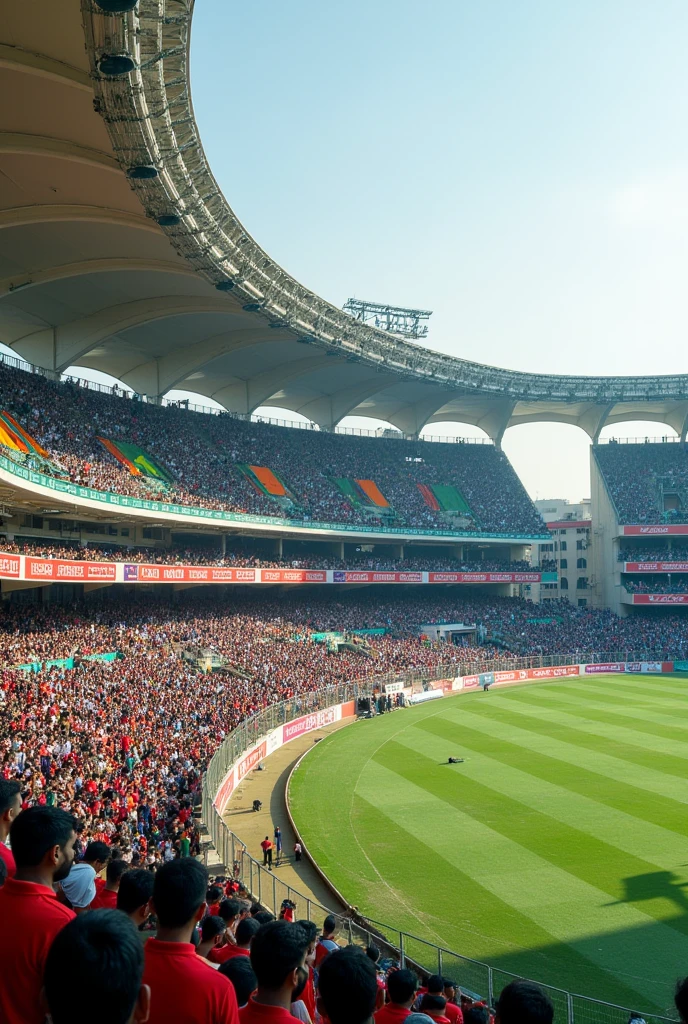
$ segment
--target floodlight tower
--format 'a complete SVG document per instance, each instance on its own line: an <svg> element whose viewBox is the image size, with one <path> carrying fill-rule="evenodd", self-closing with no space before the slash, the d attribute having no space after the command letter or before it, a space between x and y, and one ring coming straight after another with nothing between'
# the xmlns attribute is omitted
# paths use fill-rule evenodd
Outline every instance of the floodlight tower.
<svg viewBox="0 0 688 1024"><path fill-rule="evenodd" d="M355 319L365 323L369 323L398 337L415 340L427 337L428 331L428 326L425 322L432 315L432 311L419 310L393 306L370 302L353 298L349 298L343 305L343 310L351 314Z"/></svg>

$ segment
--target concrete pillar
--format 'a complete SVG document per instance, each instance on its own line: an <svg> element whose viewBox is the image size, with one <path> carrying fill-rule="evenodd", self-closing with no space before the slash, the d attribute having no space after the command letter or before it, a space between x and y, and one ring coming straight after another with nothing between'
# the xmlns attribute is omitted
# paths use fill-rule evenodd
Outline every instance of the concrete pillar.
<svg viewBox="0 0 688 1024"><path fill-rule="evenodd" d="M345 557L345 545L343 540L339 544L339 551L338 556L341 561L344 561Z"/></svg>
<svg viewBox="0 0 688 1024"><path fill-rule="evenodd" d="M283 558L283 537L278 537L275 544L276 550L276 555L279 559Z"/></svg>
<svg viewBox="0 0 688 1024"><path fill-rule="evenodd" d="M226 534L221 532L220 537L220 548L223 559L226 552Z"/></svg>

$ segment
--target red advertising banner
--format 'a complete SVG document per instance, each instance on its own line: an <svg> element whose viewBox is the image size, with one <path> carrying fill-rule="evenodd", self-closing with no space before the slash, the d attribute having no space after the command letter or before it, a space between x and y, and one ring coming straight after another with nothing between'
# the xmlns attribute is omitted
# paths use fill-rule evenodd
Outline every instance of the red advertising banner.
<svg viewBox="0 0 688 1024"><path fill-rule="evenodd" d="M83 581L116 580L116 563L80 561L72 561L57 559L43 559L27 556L25 560L25 579L30 580L46 579L53 580L68 580Z"/></svg>
<svg viewBox="0 0 688 1024"><path fill-rule="evenodd" d="M688 536L688 523L684 524L679 524L631 525L619 527L623 536Z"/></svg>
<svg viewBox="0 0 688 1024"><path fill-rule="evenodd" d="M688 604L688 593L672 594L633 594L633 605L671 605Z"/></svg>
<svg viewBox="0 0 688 1024"><path fill-rule="evenodd" d="M424 580L422 571L405 572L383 571L359 571L333 570L332 581L336 583L420 583Z"/></svg>
<svg viewBox="0 0 688 1024"><path fill-rule="evenodd" d="M261 574L262 582L275 582L284 583L293 582L302 583L327 582L327 570L293 569L262 569Z"/></svg>
<svg viewBox="0 0 688 1024"><path fill-rule="evenodd" d="M20 574L20 557L17 555L0 552L0 578L19 578Z"/></svg>
<svg viewBox="0 0 688 1024"><path fill-rule="evenodd" d="M636 573L649 572L679 572L688 573L688 562L650 561L644 562L624 562L623 571Z"/></svg>
<svg viewBox="0 0 688 1024"><path fill-rule="evenodd" d="M253 768L266 756L267 742L264 741L247 754L245 758L238 763L236 770L236 779L240 782L249 771Z"/></svg>
<svg viewBox="0 0 688 1024"><path fill-rule="evenodd" d="M549 679L573 676L578 676L580 672L579 664L551 667L531 668L531 669L508 671L499 671L494 673L494 684L497 685L504 683L540 679Z"/></svg>
<svg viewBox="0 0 688 1024"><path fill-rule="evenodd" d="M256 570L252 568L242 568L238 569L226 567L166 565L158 564L128 563L123 566L123 577L125 582L241 582L256 582Z"/></svg>
<svg viewBox="0 0 688 1024"><path fill-rule="evenodd" d="M214 800L214 805L217 810L222 813L232 794L235 784L235 769L232 767L219 789Z"/></svg>
<svg viewBox="0 0 688 1024"><path fill-rule="evenodd" d="M517 572L512 573L506 572L428 572L428 579L429 583L493 583L497 582L518 583L526 583L541 582L541 573Z"/></svg>
<svg viewBox="0 0 688 1024"><path fill-rule="evenodd" d="M341 704L321 710L294 720L283 726L282 741L285 743L311 731L332 724L341 719Z"/></svg>

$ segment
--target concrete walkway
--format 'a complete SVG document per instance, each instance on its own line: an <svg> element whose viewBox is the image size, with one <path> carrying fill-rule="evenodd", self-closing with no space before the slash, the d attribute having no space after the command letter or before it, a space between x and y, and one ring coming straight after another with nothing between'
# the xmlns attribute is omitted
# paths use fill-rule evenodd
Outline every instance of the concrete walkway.
<svg viewBox="0 0 688 1024"><path fill-rule="evenodd" d="M261 843L267 834L273 840L274 828L279 825L283 838L283 855L279 864L275 863L273 854L273 874L277 880L276 887L279 902L288 895L286 886L335 912L344 909L304 854L300 863L295 863L293 851L295 837L287 816L285 800L287 779L296 761L320 738L347 725L351 719L309 733L284 745L263 761L264 771L251 771L234 791L224 817L228 826L246 845L250 854L262 863ZM305 916L307 908L299 897L292 893L288 896L297 903L296 917ZM261 812L254 812L251 807L254 799L261 799L263 806ZM323 913L314 907L312 917L318 922ZM261 883L266 884L262 875Z"/></svg>

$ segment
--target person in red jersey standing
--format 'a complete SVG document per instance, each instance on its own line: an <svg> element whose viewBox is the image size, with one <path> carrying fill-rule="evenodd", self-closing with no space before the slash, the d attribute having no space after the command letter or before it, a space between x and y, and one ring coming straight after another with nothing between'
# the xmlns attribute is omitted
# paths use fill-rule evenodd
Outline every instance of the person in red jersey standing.
<svg viewBox="0 0 688 1024"><path fill-rule="evenodd" d="M301 981L300 970L304 965L309 939L305 931L299 925L282 920L262 924L252 941L250 961L258 983L257 990L239 1014L240 1024L294 1024L295 1019L291 1013L292 994Z"/></svg>
<svg viewBox="0 0 688 1024"><path fill-rule="evenodd" d="M201 957L197 956L191 938L195 927L205 914L208 877L207 869L193 858L181 858L163 865L155 875L152 901L152 908L158 919L157 937L149 939L145 946L144 982L151 990L150 1024L237 1024L239 1020L236 996L231 983Z"/></svg>
<svg viewBox="0 0 688 1024"><path fill-rule="evenodd" d="M16 865L16 873L0 890L0 962L3 966L0 988L0 1020L5 1024L43 1024L46 1015L40 997L46 959L53 939L75 916L72 910L57 901L53 885L68 876L74 859L75 828L76 822L72 815L56 808L43 806L28 809L15 817L10 830L10 839Z"/></svg>
<svg viewBox="0 0 688 1024"><path fill-rule="evenodd" d="M6 846L12 822L20 812L22 805L20 784L15 780L10 780L0 777L0 858L5 863L8 877L13 877L16 871L15 860L11 850Z"/></svg>
<svg viewBox="0 0 688 1024"><path fill-rule="evenodd" d="M387 980L387 990L390 1001L381 1008L374 1014L375 1024L400 1024L411 1014L411 1008L416 997L417 985L416 975L408 969L400 969L389 974Z"/></svg>
<svg viewBox="0 0 688 1024"><path fill-rule="evenodd" d="M117 909L117 897L122 877L130 868L129 864L121 858L108 862L106 873L106 885L98 891L90 906L90 910L101 909Z"/></svg>
<svg viewBox="0 0 688 1024"><path fill-rule="evenodd" d="M208 958L210 962L220 964L236 956L250 956L251 943L261 926L254 918L249 917L240 921L236 930L236 943L217 946L209 951Z"/></svg>

